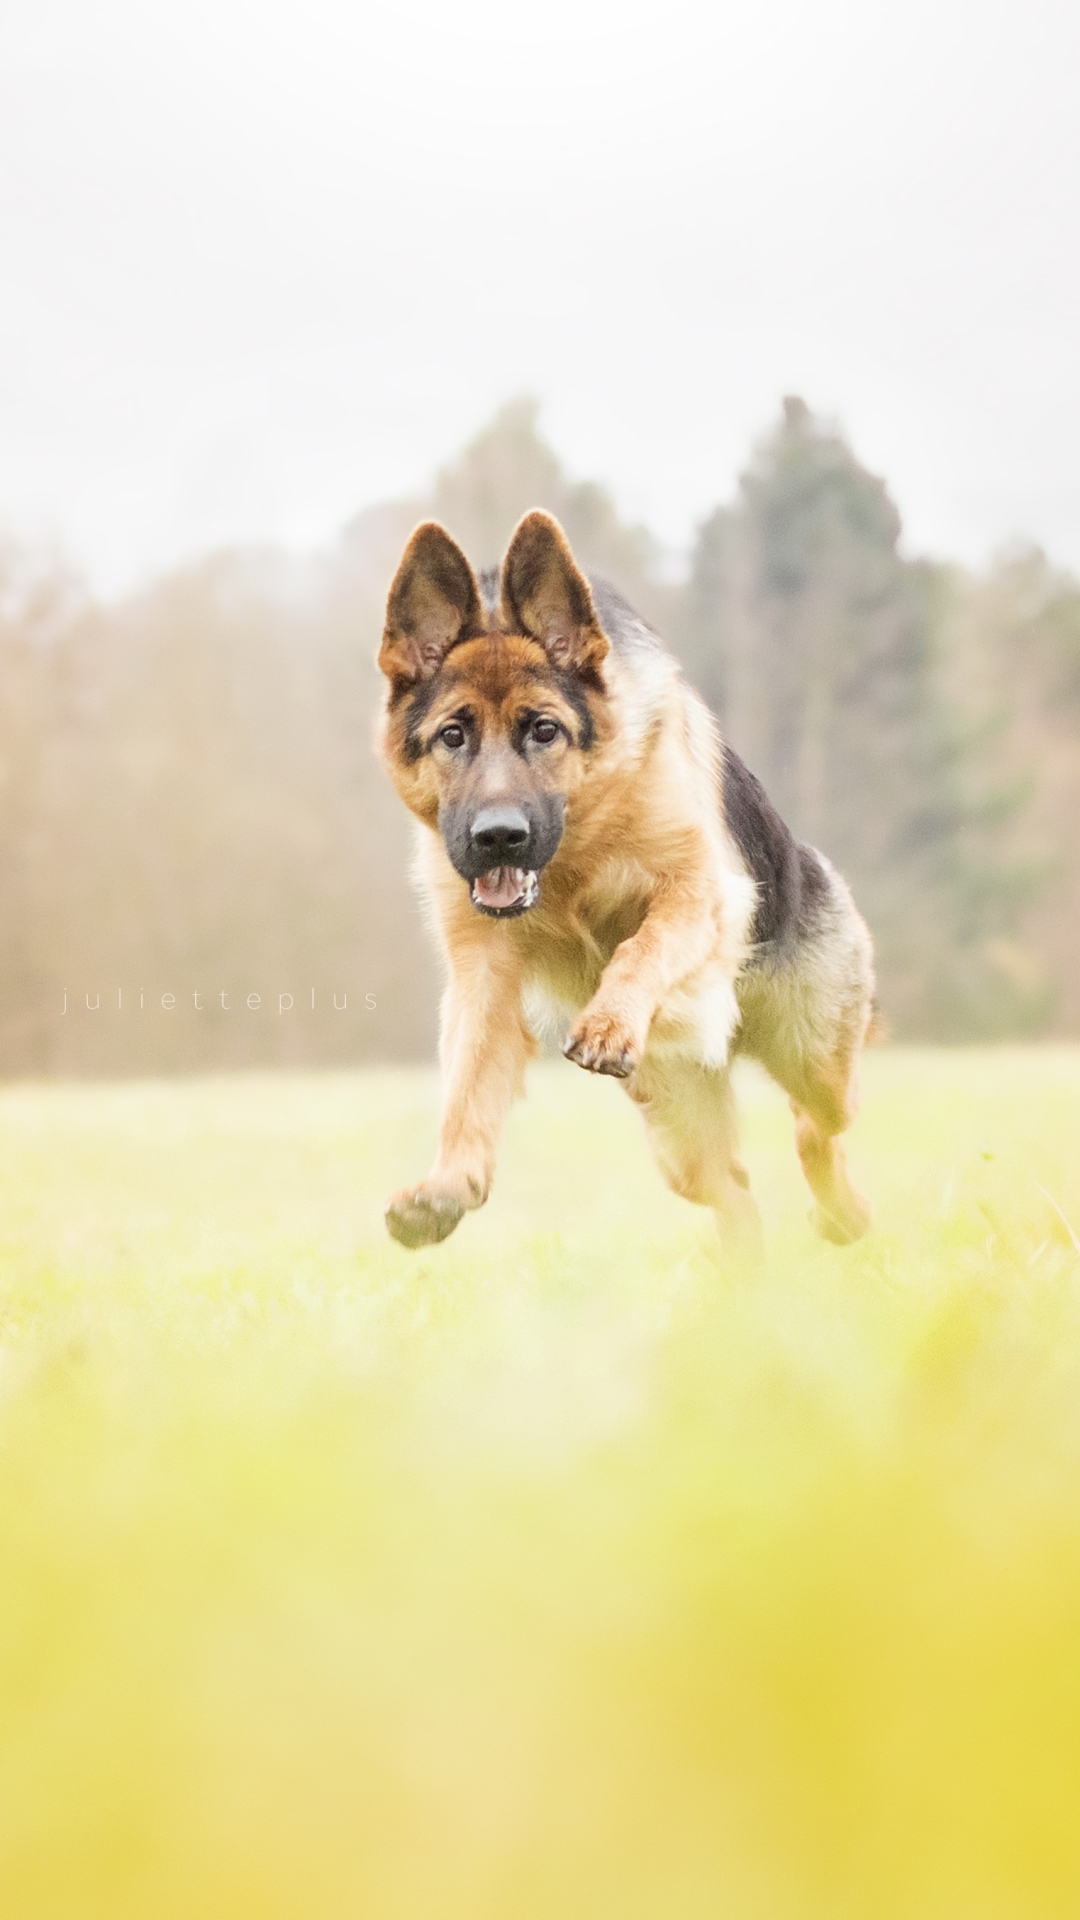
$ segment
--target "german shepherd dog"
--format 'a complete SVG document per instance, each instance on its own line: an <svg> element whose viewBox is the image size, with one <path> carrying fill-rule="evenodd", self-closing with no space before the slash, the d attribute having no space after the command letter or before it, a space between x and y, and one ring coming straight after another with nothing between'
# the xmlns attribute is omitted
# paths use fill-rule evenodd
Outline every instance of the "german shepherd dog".
<svg viewBox="0 0 1080 1920"><path fill-rule="evenodd" d="M449 968L440 1042L445 1085L437 1157L426 1180L391 1197L385 1213L391 1235L408 1248L441 1241L489 1195L499 1133L545 1018L566 1036L562 1052L585 1071L619 1078L642 1112L661 1170L676 1193L713 1209L724 1241L753 1251L759 1219L738 1154L730 1069L735 1053L757 1058L791 1098L799 1157L815 1200L814 1221L825 1238L845 1244L865 1232L871 1209L851 1184L837 1137L855 1113L857 1062L871 1022L873 983L871 939L844 882L820 853L796 842L655 634L610 585L583 576L556 519L533 510L518 523L501 568L477 578L456 542L434 521L415 529L390 589L379 663L387 681L379 745L394 786L420 824L419 875Z"/></svg>

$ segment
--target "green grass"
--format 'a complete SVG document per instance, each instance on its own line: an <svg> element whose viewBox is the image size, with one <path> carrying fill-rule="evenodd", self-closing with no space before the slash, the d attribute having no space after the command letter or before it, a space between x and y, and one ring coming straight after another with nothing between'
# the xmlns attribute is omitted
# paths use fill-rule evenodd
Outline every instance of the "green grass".
<svg viewBox="0 0 1080 1920"><path fill-rule="evenodd" d="M6 1090L0 1102L0 1911L7 1920L805 1920L1074 1920L1080 1909L1080 1257L1080 1052L1005 1050L872 1055L851 1161L879 1210L871 1237L844 1253L813 1240L783 1101L757 1078L744 1083L745 1147L771 1243L762 1272L722 1273L707 1218L663 1190L625 1098L563 1065L539 1068L510 1129L494 1200L443 1248L407 1255L384 1237L381 1197L424 1171L434 1137L435 1076L414 1072Z"/></svg>

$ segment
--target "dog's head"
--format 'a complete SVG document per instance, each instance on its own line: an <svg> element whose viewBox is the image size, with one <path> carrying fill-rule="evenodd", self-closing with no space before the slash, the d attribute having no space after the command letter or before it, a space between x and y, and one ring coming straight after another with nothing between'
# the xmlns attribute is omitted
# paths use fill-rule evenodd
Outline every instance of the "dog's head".
<svg viewBox="0 0 1080 1920"><path fill-rule="evenodd" d="M497 604L485 609L476 577L461 550L441 526L431 521L416 528L391 587L379 664L388 681L383 747L397 787L414 813L440 830L448 855L479 911L502 919L526 913L539 897L540 875L560 845L568 805L586 773L605 691L602 669L610 645L598 621L587 581L577 567L558 522L537 510L518 523L501 569Z"/></svg>

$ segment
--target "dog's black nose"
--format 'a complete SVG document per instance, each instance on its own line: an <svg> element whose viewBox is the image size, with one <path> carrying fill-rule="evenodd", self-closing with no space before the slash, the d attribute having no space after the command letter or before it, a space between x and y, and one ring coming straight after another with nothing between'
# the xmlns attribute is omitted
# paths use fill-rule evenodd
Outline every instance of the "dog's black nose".
<svg viewBox="0 0 1080 1920"><path fill-rule="evenodd" d="M530 828L526 815L517 807L504 806L481 809L471 825L471 838L474 849L492 862L492 866L514 864L514 857L522 852L530 839Z"/></svg>

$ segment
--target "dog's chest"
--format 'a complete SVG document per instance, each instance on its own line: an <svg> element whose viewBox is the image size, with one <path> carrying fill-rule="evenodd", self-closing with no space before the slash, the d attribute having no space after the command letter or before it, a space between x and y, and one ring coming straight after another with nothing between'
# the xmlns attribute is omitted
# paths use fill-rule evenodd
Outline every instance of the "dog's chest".
<svg viewBox="0 0 1080 1920"><path fill-rule="evenodd" d="M638 931L646 915L653 881L637 864L610 862L584 887L562 893L553 888L541 895L541 905L515 928L522 945L526 976L531 986L564 1009L578 1011L592 996L616 948Z"/></svg>
<svg viewBox="0 0 1080 1920"><path fill-rule="evenodd" d="M521 927L528 937L525 973L526 1000L533 1025L555 1036L594 998L615 949L638 932L646 916L657 880L635 861L608 862L589 885L561 904L552 899ZM726 1062L738 1012L730 966L721 953L712 953L695 964L690 974L666 990L655 1012L649 1039L649 1054L678 1054L718 1068ZM747 885L742 905L749 914L753 896Z"/></svg>
<svg viewBox="0 0 1080 1920"><path fill-rule="evenodd" d="M610 953L624 940L632 937L640 928L656 888L656 876L640 862L631 858L611 858L603 863L585 886L579 889L569 903L569 916L574 924L585 929L588 937Z"/></svg>

